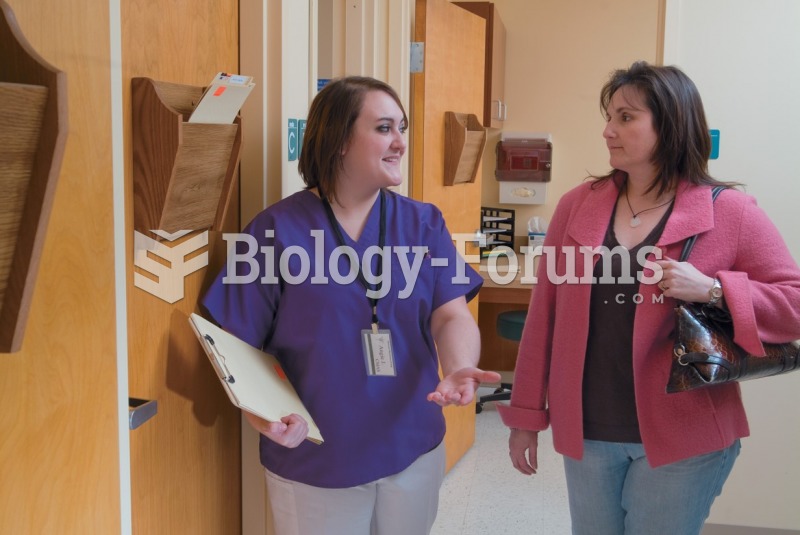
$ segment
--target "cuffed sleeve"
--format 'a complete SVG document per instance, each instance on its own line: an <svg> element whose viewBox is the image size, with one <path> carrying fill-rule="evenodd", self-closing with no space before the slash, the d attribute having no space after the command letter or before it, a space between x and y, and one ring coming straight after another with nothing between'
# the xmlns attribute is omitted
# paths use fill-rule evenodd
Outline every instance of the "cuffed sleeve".
<svg viewBox="0 0 800 535"><path fill-rule="evenodd" d="M762 341L770 343L782 343L800 338L800 271L777 228L752 197L746 197L741 207L736 260L730 269L717 272L716 276L722 283L726 304L731 313L734 325L734 341L753 355L764 355Z"/></svg>
<svg viewBox="0 0 800 535"><path fill-rule="evenodd" d="M549 416L546 410L534 410L511 406L499 402L496 407L503 422L507 427L532 431L540 431L546 429L549 425Z"/></svg>

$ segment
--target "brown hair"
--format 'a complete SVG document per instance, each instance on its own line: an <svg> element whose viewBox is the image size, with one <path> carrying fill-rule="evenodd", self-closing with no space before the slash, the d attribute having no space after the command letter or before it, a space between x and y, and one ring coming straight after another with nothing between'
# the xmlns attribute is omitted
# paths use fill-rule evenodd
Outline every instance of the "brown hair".
<svg viewBox="0 0 800 535"><path fill-rule="evenodd" d="M403 113L403 121L407 126L408 120L404 108L395 90L387 84L374 78L357 76L350 76L330 81L315 97L310 107L299 162L299 170L307 189L316 187L321 197L333 201L336 197L336 178L343 165L342 150L351 137L353 126L361 111L365 94L370 91L383 91L392 97Z"/></svg>
<svg viewBox="0 0 800 535"><path fill-rule="evenodd" d="M647 191L657 188L660 195L684 181L697 185L703 184L712 185L727 184L714 179L708 172L708 161L711 151L711 141L701 97L695 85L687 75L675 66L655 66L643 61L632 63L630 69L620 69L613 72L600 92L600 106L604 116L614 94L623 87L632 87L638 90L652 115L653 126L658 138L651 160L657 170L657 174ZM613 169L608 175L598 178L602 181L616 175L618 171Z"/></svg>

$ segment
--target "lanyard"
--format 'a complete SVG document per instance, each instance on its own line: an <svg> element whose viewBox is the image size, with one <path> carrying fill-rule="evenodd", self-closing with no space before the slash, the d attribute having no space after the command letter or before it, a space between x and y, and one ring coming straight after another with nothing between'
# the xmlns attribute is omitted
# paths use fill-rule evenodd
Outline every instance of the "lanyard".
<svg viewBox="0 0 800 535"><path fill-rule="evenodd" d="M385 245L386 229L386 212L385 193L382 188L379 195L380 203L379 247L382 253ZM339 246L346 246L345 241L340 226L330 205L327 199L323 197L322 200L328 218L334 230ZM378 298L367 296L372 309L372 326L373 332L377 332L378 324L377 308ZM364 276L359 265L357 268L357 278L367 291L373 289ZM377 277L382 276L382 262L379 258L377 269ZM350 256L346 255L348 262L352 262Z"/></svg>

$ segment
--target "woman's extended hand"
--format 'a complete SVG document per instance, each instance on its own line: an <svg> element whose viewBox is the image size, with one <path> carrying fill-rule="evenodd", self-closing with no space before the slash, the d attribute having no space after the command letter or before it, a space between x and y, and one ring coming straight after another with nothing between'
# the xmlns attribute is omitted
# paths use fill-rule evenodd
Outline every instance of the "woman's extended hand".
<svg viewBox="0 0 800 535"><path fill-rule="evenodd" d="M499 373L490 371L485 371L475 367L466 367L458 370L451 374L444 377L437 386L436 390L427 396L428 401L434 402L441 406L454 405L465 405L469 403L474 399L475 392L481 382L496 382L500 381L501 377Z"/></svg>
<svg viewBox="0 0 800 535"><path fill-rule="evenodd" d="M511 429L511 433L509 439L509 453L513 466L523 474L528 475L535 474L538 468L538 461L537 457L538 445L538 432L516 429Z"/></svg>
<svg viewBox="0 0 800 535"><path fill-rule="evenodd" d="M247 411L242 411L250 425L261 434L273 441L288 448L294 448L300 445L304 441L308 434L308 424L301 416L294 414L284 417L278 422L270 422L255 415Z"/></svg>

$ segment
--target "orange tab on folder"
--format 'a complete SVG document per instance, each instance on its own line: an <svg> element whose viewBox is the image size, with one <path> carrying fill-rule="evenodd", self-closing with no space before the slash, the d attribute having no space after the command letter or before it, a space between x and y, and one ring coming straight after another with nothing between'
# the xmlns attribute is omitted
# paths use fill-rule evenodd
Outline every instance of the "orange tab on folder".
<svg viewBox="0 0 800 535"><path fill-rule="evenodd" d="M274 366L276 373L280 379L285 380L287 380L287 377L285 373L280 365L276 363Z"/></svg>

